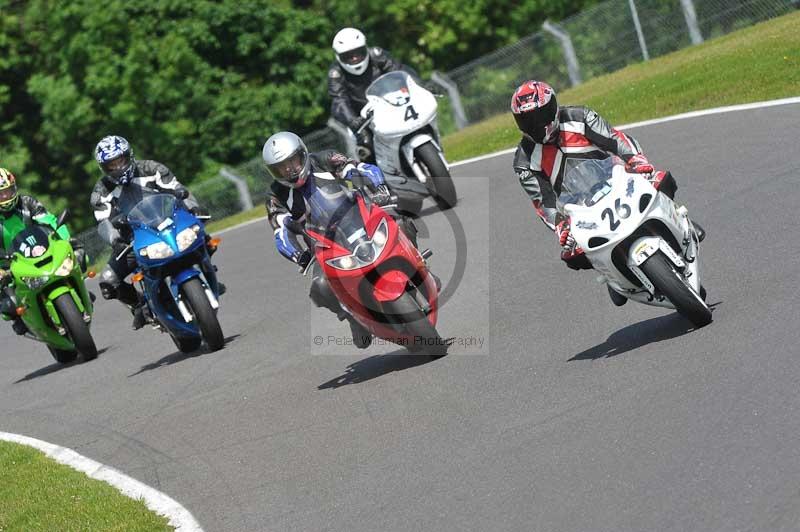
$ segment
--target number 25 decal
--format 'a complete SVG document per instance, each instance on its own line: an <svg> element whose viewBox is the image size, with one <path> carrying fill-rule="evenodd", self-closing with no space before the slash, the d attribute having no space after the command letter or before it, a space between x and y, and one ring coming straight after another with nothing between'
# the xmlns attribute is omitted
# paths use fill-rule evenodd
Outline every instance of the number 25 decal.
<svg viewBox="0 0 800 532"><path fill-rule="evenodd" d="M405 115L404 117L404 121L415 120L419 117L418 113L415 111L412 105L409 105L406 109Z"/></svg>
<svg viewBox="0 0 800 532"><path fill-rule="evenodd" d="M621 219L625 219L629 217L631 213L631 209L629 205L621 202L621 199L617 198L615 202L615 210ZM605 220L608 216L610 229L614 231L618 228L621 222L614 217L614 211L610 208L606 208L601 214L601 219Z"/></svg>

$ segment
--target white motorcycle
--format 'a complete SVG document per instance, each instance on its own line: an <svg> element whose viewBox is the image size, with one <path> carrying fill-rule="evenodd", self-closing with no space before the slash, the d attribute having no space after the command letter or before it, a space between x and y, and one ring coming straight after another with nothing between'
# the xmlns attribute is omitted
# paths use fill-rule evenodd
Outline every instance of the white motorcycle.
<svg viewBox="0 0 800 532"><path fill-rule="evenodd" d="M559 211L570 218L571 233L600 277L597 281L607 283L615 303L621 305L626 301L613 293L644 304L675 309L699 328L712 322L712 313L705 301L706 292L701 282L699 262L699 239L685 207L676 207L672 199L657 191L643 175L626 173L624 166L617 157L599 160L571 161L574 165L565 172L558 200Z"/></svg>
<svg viewBox="0 0 800 532"><path fill-rule="evenodd" d="M434 197L441 208L446 209L456 205L457 199L455 187L441 146L436 117L438 104L434 95L416 83L410 74L402 71L395 71L383 75L374 81L366 90L367 104L361 109L361 116L367 120L357 134L367 127L371 128L376 162L385 174L414 178L427 187L427 191Z"/></svg>

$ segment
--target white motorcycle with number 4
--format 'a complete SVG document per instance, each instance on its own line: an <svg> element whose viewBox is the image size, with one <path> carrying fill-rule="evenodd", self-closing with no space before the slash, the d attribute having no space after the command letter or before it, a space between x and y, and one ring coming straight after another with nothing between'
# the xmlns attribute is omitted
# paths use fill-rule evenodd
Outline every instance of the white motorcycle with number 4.
<svg viewBox="0 0 800 532"><path fill-rule="evenodd" d="M387 174L415 178L426 186L441 208L454 207L457 201L455 187L441 145L436 118L438 105L433 94L415 82L411 75L402 71L394 71L383 75L374 81L366 90L367 104L361 109L361 116L367 120L357 134L369 126L372 132L376 164Z"/></svg>
<svg viewBox="0 0 800 532"><path fill-rule="evenodd" d="M566 171L558 199L559 211L570 218L570 231L576 242L600 276L597 281L607 283L610 289L624 297L645 304L675 309L699 328L712 322L712 313L705 301L706 293L700 278L699 240L685 207L679 207L666 195L658 192L646 178L639 174L627 173L620 159L608 158L600 160L573 161L574 165Z"/></svg>

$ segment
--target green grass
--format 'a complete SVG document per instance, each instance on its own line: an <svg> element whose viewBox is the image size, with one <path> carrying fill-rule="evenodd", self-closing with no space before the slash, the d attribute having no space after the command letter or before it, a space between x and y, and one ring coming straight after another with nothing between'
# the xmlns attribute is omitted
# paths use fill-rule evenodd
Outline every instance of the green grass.
<svg viewBox="0 0 800 532"><path fill-rule="evenodd" d="M13 443L0 442L0 532L103 531L138 531L145 532L174 530L165 519L149 511L141 501L136 501L124 496L107 483L91 479L84 474L56 462L37 450Z"/></svg>
<svg viewBox="0 0 800 532"><path fill-rule="evenodd" d="M559 94L559 104L587 105L615 125L714 107L775 99L800 95L800 12L795 12L650 61L637 64L605 76L595 78ZM515 146L519 141L520 136L509 111L444 137L443 142L448 160L455 161Z"/></svg>
<svg viewBox="0 0 800 532"><path fill-rule="evenodd" d="M586 105L594 109L613 124L620 124L720 106L767 100L800 95L800 12L795 12L674 53L628 67L614 73L593 79L559 94L559 104ZM515 146L519 141L520 135L509 112L491 118L444 137L443 142L448 161L457 161ZM266 215L263 206L212 222L208 231L216 231Z"/></svg>
<svg viewBox="0 0 800 532"><path fill-rule="evenodd" d="M206 227L207 232L213 235L213 233L236 225L245 222L262 217L266 217L266 211L263 205L248 210L217 220L211 220Z"/></svg>

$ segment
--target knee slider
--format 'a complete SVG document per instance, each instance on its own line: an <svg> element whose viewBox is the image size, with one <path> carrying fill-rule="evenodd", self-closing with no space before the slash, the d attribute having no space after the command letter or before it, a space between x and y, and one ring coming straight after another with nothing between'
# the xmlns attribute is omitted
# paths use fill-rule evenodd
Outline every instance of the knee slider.
<svg viewBox="0 0 800 532"><path fill-rule="evenodd" d="M117 297L117 291L116 287L109 283L104 281L100 281L99 285L103 298L107 300L116 299Z"/></svg>

